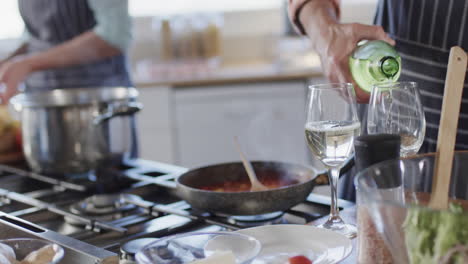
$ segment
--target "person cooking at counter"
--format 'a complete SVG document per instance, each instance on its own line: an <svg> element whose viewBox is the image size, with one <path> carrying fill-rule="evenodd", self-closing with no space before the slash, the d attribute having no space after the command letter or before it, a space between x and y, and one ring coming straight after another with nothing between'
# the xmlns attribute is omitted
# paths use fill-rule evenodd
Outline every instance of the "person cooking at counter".
<svg viewBox="0 0 468 264"><path fill-rule="evenodd" d="M130 87L132 83L128 72L125 53L131 42L131 19L128 12L128 0L18 0L19 11L25 23L24 43L7 58L0 62L0 82L3 86L2 97L3 103L7 103L10 98L18 92L19 85L24 82L24 92L37 92L54 89L86 87L106 87L119 86ZM133 145L132 156L136 156L136 135L134 127L132 137Z"/></svg>
<svg viewBox="0 0 468 264"><path fill-rule="evenodd" d="M379 0L375 18L375 26L354 23L349 24L339 23L340 9L340 0L289 0L289 16L298 31L304 35L308 35L314 48L321 58L323 71L327 78L333 82L353 82L348 65L348 58L360 40L383 40L395 45L403 60L400 81L413 81L418 82L427 124L425 140L420 152L434 152L436 147L445 79L447 68L450 47L459 46L468 51L468 28L467 24L468 8L468 1L457 0L443 1L417 0ZM456 145L457 150L468 150L468 93L464 93L462 103ZM353 172L345 178L346 182L340 185L347 188L343 193L343 197L350 200L354 199ZM354 84L358 102L366 104L370 96ZM365 109L365 104L360 106Z"/></svg>

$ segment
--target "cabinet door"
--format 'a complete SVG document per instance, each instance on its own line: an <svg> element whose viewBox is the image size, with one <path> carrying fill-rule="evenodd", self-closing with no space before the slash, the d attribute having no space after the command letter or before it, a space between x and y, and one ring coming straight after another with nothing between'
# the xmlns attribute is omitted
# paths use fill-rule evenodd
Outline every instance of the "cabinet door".
<svg viewBox="0 0 468 264"><path fill-rule="evenodd" d="M137 120L139 143L140 157L145 159L171 163L174 163L174 152L172 126L171 119L172 107L171 103L172 99L172 89L169 87L145 87L139 89L140 94L139 101L143 103L144 108L141 112L137 114Z"/></svg>
<svg viewBox="0 0 468 264"><path fill-rule="evenodd" d="M261 83L217 86L209 87L194 87L175 90L176 148L176 160L181 165L189 167L196 167L215 163L239 160L239 155L235 150L233 143L234 136L238 136L244 151L250 159L285 161L299 163L308 163L308 159L304 136L306 81L290 81L284 82Z"/></svg>

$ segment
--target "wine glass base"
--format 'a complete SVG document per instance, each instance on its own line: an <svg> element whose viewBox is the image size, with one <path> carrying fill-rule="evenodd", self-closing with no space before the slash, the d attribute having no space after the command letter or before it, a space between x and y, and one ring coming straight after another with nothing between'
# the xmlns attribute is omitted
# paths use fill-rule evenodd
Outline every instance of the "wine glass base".
<svg viewBox="0 0 468 264"><path fill-rule="evenodd" d="M345 236L351 239L356 237L357 235L357 230L356 226L350 224L340 223L327 222L323 224L316 227L327 229L336 232Z"/></svg>

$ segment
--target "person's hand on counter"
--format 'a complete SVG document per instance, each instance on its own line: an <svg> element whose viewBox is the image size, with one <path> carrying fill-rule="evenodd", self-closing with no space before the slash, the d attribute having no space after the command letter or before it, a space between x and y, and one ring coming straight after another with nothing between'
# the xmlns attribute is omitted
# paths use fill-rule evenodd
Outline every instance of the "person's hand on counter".
<svg viewBox="0 0 468 264"><path fill-rule="evenodd" d="M347 82L352 83L355 88L358 103L367 103L369 99L369 94L359 88L352 78L349 67L349 56L356 47L358 42L362 40L383 40L395 46L395 41L388 36L380 26L373 26L355 23L349 24L344 24L340 23L338 18L339 10L339 5L335 4L340 1L324 0L317 0L304 2L304 0L290 0L290 8L294 9L299 7L296 2L302 2L303 4L299 13L295 10L291 10L291 13L298 15L297 19L292 18L296 23L300 23L303 32L309 36L313 48L319 55L321 59L322 69L325 76L333 83L342 83Z"/></svg>

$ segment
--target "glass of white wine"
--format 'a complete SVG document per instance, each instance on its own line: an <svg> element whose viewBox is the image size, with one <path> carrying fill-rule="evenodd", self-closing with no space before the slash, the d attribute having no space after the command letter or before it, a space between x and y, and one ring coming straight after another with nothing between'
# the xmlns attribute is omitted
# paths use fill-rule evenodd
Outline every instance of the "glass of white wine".
<svg viewBox="0 0 468 264"><path fill-rule="evenodd" d="M309 95L307 109L307 120L305 126L306 139L310 149L314 156L322 162L329 172L329 178L331 189L331 212L327 222L320 226L338 232L351 238L356 236L356 227L349 224L345 224L339 215L339 210L337 201L337 187L340 169L354 152L354 138L360 134L360 124L357 113L355 96L352 84L348 83L340 83L338 84L329 84L313 85L309 87Z"/></svg>
<svg viewBox="0 0 468 264"><path fill-rule="evenodd" d="M400 155L404 157L416 154L422 145L425 134L426 125L424 113L420 97L416 82L398 82L376 85L373 87L369 104L367 119L367 132L370 134L380 134L380 133L400 135L401 139L400 151Z"/></svg>

